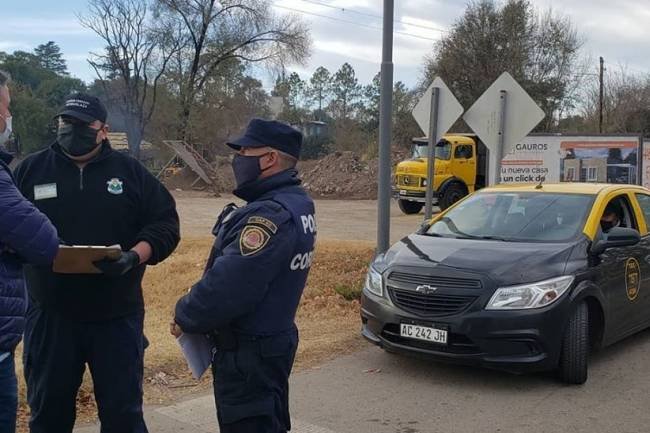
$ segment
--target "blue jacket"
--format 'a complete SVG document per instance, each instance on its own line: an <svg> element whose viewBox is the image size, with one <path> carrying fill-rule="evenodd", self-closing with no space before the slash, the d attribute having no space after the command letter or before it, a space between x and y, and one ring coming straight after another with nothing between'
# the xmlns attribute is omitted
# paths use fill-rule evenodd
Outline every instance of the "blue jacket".
<svg viewBox="0 0 650 433"><path fill-rule="evenodd" d="M14 350L21 338L24 330L24 317L28 302L23 275L22 265L26 262L38 265L47 265L51 264L58 250L59 243L57 231L47 218L22 196L16 187L8 165L12 157L0 149L0 353Z"/></svg>
<svg viewBox="0 0 650 433"><path fill-rule="evenodd" d="M295 171L288 170L269 178L254 182L242 190L234 191L238 196L248 201L248 205L221 216L213 232L217 236L204 276L176 305L175 320L186 333L207 333L211 331L228 329L240 334L265 336L283 333L294 329L294 319L312 261L316 231L313 202L300 185Z"/></svg>

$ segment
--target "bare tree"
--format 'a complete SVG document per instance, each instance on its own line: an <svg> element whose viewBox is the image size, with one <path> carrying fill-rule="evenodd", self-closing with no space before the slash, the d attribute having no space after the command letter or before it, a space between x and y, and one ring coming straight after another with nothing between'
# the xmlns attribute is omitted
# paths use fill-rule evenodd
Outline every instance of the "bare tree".
<svg viewBox="0 0 650 433"><path fill-rule="evenodd" d="M215 78L224 64L231 60L237 60L246 64L255 63L264 63L268 66L295 62L300 63L308 56L310 44L307 27L294 15L276 16L271 9L271 0L158 0L157 16L162 19L182 23L183 30L176 42L184 47L175 57L173 74L178 80L178 90L181 107L181 130L179 135L188 140L191 129L190 123L193 105L204 89L208 81Z"/></svg>
<svg viewBox="0 0 650 433"><path fill-rule="evenodd" d="M650 73L643 74L630 71L626 66L620 65L607 71L604 82L604 119L603 128L604 132L617 133L650 133ZM595 81L585 89L584 95L583 114L584 124L591 130L597 129L599 114L599 84Z"/></svg>
<svg viewBox="0 0 650 433"><path fill-rule="evenodd" d="M81 24L96 33L106 45L104 53L91 53L92 57L89 61L101 83L112 107L118 107L125 120L130 151L135 157L139 156L140 145L146 126L150 121L156 105L159 81L163 75L172 57L179 48L177 34L179 30L169 26L152 26L147 0L89 0L88 12L79 16Z"/></svg>
<svg viewBox="0 0 650 433"><path fill-rule="evenodd" d="M539 128L548 130L553 127L558 114L571 108L576 89L580 84L579 51L584 42L569 19L549 11L540 14L529 0L509 0L501 5L494 0L481 0L470 3L463 16L455 23L450 32L435 47L432 55L426 58L423 86L427 86L436 75L442 77L452 89L465 107L469 107L504 70L510 72L531 95L546 113L546 118Z"/></svg>

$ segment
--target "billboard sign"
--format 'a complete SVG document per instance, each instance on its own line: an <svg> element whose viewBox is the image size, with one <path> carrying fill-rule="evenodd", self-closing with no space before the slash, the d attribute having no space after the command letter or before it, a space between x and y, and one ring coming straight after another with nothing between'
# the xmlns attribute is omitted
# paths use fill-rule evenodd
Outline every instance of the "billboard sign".
<svg viewBox="0 0 650 433"><path fill-rule="evenodd" d="M536 183L543 181L547 183L562 182L589 182L639 184L643 181L650 184L650 171L644 173L644 179L639 179L639 165L646 157L650 164L650 155L640 155L642 148L639 136L633 135L605 136L529 135L518 143L506 149L506 153L502 162L501 175L503 183ZM650 167L647 162L646 167Z"/></svg>

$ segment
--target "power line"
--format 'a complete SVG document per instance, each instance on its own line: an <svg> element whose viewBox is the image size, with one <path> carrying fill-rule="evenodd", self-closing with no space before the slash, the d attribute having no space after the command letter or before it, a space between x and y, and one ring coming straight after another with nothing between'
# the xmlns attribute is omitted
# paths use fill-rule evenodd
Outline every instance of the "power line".
<svg viewBox="0 0 650 433"><path fill-rule="evenodd" d="M274 4L274 8L275 7L286 10L303 14L331 20L353 25L360 27L363 27L381 31L382 29L378 27L341 19L329 16L306 11L288 7ZM430 38L405 32L398 31L394 31L395 34L436 42L439 40L432 38Z"/></svg>
<svg viewBox="0 0 650 433"><path fill-rule="evenodd" d="M354 10L336 6L319 1L315 0L301 0L301 1L330 8L336 10L343 12L348 12L363 16L369 17L382 20L384 18L382 16L361 12ZM399 20L395 20L394 22L410 26L445 33L449 31L440 28L427 26L423 25L410 23L403 21Z"/></svg>

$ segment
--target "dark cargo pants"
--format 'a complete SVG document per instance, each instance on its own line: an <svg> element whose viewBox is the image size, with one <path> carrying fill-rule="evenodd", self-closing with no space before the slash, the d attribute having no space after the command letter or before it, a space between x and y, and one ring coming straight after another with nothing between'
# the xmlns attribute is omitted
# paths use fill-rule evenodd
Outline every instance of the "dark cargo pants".
<svg viewBox="0 0 650 433"><path fill-rule="evenodd" d="M221 433L284 433L291 429L289 410L289 389L288 380L293 364L298 342L297 329L290 332L263 338L251 338L237 337L237 348L230 351L217 349L212 365L217 414Z"/></svg>
<svg viewBox="0 0 650 433"><path fill-rule="evenodd" d="M24 345L24 368L27 387L27 399L31 409L30 433L69 433L73 430L76 414L76 398L87 363L91 373L101 426L101 433L147 433L142 411L143 354L144 350L143 321L144 312L108 321L87 323L72 321L58 314L31 307L27 315Z"/></svg>

